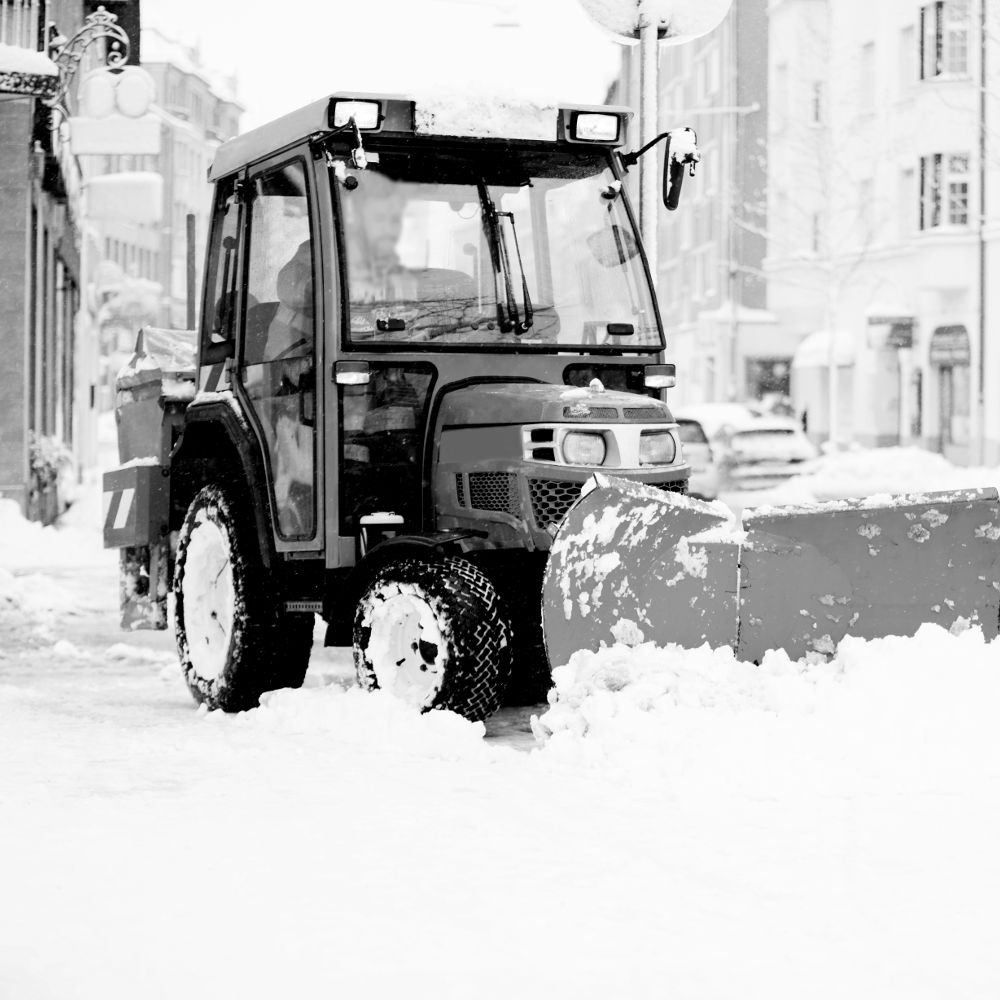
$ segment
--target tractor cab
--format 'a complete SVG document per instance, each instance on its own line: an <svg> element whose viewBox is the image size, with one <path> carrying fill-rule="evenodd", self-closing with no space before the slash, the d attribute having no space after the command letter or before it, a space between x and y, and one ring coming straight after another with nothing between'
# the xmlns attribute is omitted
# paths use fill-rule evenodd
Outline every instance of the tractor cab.
<svg viewBox="0 0 1000 1000"><path fill-rule="evenodd" d="M260 443L269 525L277 552L321 553L328 569L352 565L360 555L362 519L389 512L394 534L486 527L483 547L496 547L495 518L463 503L455 484L474 490L478 465L492 478L490 515L501 514L502 545L545 549L549 534L531 523L508 523L531 500L513 480L525 457L518 429L550 409L562 420L567 390L595 394L591 386L660 396L644 378L648 365L659 365L663 334L617 151L625 141L630 111L619 108L545 108L504 105L475 115L457 105L381 96L338 95L222 146L212 170L216 191L202 323L199 396L189 417L198 423L202 405L219 405L211 393L231 392ZM435 474L440 451L453 430L475 431L457 446L466 465L447 484ZM565 462L562 452L552 463L582 468L603 464L616 444L609 439ZM450 393L475 385L493 388L470 407L468 391L462 398L462 429L451 423ZM514 399L533 386L531 414L514 415L496 385L520 385ZM594 411L618 422L634 405L606 397ZM687 478L676 442L671 443L671 482ZM645 414L658 425L670 419L666 406L649 403Z"/></svg>

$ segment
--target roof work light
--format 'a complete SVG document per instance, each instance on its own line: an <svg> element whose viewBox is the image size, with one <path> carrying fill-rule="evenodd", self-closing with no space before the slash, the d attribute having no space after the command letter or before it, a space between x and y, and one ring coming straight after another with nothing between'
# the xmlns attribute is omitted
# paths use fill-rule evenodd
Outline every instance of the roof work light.
<svg viewBox="0 0 1000 1000"><path fill-rule="evenodd" d="M589 112L577 112L571 122L571 137L577 141L598 142L606 142L615 143L619 141L621 126L621 118L616 114Z"/></svg>
<svg viewBox="0 0 1000 1000"><path fill-rule="evenodd" d="M378 100L335 100L331 104L329 115L332 127L336 128L344 126L353 118L358 128L362 130L374 130L378 129L382 120L381 106Z"/></svg>

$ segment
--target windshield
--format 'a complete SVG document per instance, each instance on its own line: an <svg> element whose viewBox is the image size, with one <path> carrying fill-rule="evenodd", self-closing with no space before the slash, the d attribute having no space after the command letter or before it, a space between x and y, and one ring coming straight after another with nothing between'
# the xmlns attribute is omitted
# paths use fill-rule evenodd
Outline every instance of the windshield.
<svg viewBox="0 0 1000 1000"><path fill-rule="evenodd" d="M358 346L372 344L414 345L422 343L454 349L473 346L600 351L660 350L662 342L636 239L606 154L560 150L543 153L519 150L456 153L452 151L416 152L410 146L406 151L380 150L364 171L335 163L346 247L350 341Z"/></svg>

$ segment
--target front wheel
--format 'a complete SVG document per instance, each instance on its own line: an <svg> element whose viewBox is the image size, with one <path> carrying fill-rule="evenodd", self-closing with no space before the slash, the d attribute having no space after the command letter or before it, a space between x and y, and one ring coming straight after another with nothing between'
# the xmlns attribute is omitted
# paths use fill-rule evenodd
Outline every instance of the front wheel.
<svg viewBox="0 0 1000 1000"><path fill-rule="evenodd" d="M180 533L175 574L175 635L184 678L194 699L212 709L239 711L256 707L263 692L283 687L300 687L304 679L312 643L313 615L285 613L281 595L270 574L266 573L249 506L226 490L214 485L203 487L190 504Z"/></svg>
<svg viewBox="0 0 1000 1000"><path fill-rule="evenodd" d="M465 558L427 559L404 557L380 570L364 592L356 608L353 630L354 660L359 683L366 689L386 689L419 710L449 709L473 721L481 721L496 712L510 669L510 628L496 592L487 577Z"/></svg>

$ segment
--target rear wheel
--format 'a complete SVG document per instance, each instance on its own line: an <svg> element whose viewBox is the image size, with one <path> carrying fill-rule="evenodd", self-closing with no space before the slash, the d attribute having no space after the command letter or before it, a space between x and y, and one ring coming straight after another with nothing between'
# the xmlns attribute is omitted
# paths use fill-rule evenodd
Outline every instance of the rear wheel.
<svg viewBox="0 0 1000 1000"><path fill-rule="evenodd" d="M175 633L181 665L188 688L197 702L226 711L241 711L257 706L261 693L280 687L301 687L308 666L314 620L312 615L285 613L281 593L265 569L249 506L223 488L213 485L204 487L190 503L180 534L175 574Z"/></svg>
<svg viewBox="0 0 1000 1000"><path fill-rule="evenodd" d="M462 558L428 559L405 557L381 569L366 588L356 608L353 630L354 659L359 683L367 689L386 689L419 710L448 709L477 722L495 713L510 670L510 628L491 582L474 565Z"/></svg>

